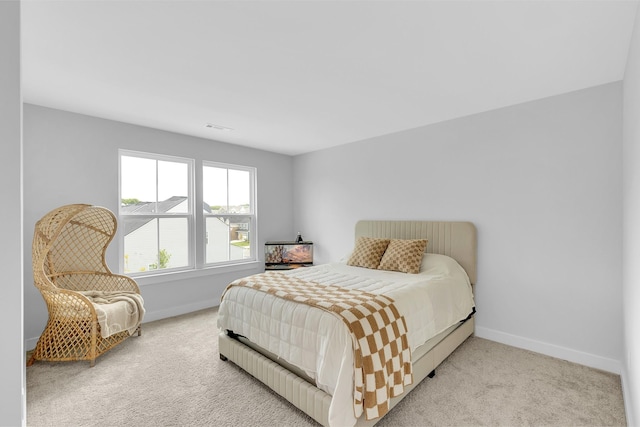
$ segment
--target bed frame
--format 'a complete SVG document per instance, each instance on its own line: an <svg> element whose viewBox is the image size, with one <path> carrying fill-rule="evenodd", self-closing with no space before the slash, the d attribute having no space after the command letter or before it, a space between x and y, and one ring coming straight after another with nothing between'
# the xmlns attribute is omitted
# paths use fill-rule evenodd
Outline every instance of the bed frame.
<svg viewBox="0 0 640 427"><path fill-rule="evenodd" d="M328 426L328 414L331 396L316 387L295 368L282 363L275 355L266 352L236 336L220 332L219 337L219 350L221 359L231 361L272 389L323 426ZM476 282L477 254L476 226L469 222L399 221L382 221L364 220L357 223L355 229L355 237L364 236L379 238L418 239L428 239L427 253L443 254L454 258L466 271L473 286ZM474 332L474 319L471 315L467 320L451 328L430 340L413 353L419 356L413 361L414 382L399 396L391 399L391 409L425 378L434 376L436 367ZM362 415L355 426L373 426L379 419L367 421Z"/></svg>

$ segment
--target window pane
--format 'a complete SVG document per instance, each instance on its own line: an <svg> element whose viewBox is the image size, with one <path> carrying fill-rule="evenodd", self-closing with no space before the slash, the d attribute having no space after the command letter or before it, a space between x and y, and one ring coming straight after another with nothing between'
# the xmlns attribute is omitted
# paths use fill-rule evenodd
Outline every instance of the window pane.
<svg viewBox="0 0 640 427"><path fill-rule="evenodd" d="M224 213L228 212L227 185L227 170L228 169L208 166L203 166L203 198L204 204L210 206L211 214Z"/></svg>
<svg viewBox="0 0 640 427"><path fill-rule="evenodd" d="M131 205L140 202L156 202L156 161L152 159L148 159L128 156L121 156L121 201L123 205Z"/></svg>
<svg viewBox="0 0 640 427"><path fill-rule="evenodd" d="M189 265L188 244L188 222L186 218L168 218L156 219L142 218L138 219L129 217L123 219L124 231L124 273L133 273L168 268L184 267Z"/></svg>
<svg viewBox="0 0 640 427"><path fill-rule="evenodd" d="M207 217L205 221L206 225L205 238L206 263L212 263L246 259L251 258L250 233L251 217Z"/></svg>
<svg viewBox="0 0 640 427"><path fill-rule="evenodd" d="M185 267L189 265L189 238L188 222L186 218L161 218L159 224L159 268L174 268Z"/></svg>
<svg viewBox="0 0 640 427"><path fill-rule="evenodd" d="M132 273L148 271L150 267L157 263L158 248L157 219L146 219L142 218L138 219L124 218L123 222L124 228L124 273Z"/></svg>
<svg viewBox="0 0 640 427"><path fill-rule="evenodd" d="M229 208L231 213L251 213L250 198L251 189L250 186L250 174L248 171L229 169L229 173L228 177L229 183Z"/></svg>
<svg viewBox="0 0 640 427"><path fill-rule="evenodd" d="M188 165L184 163L165 161L158 161L158 213L189 213L189 198Z"/></svg>

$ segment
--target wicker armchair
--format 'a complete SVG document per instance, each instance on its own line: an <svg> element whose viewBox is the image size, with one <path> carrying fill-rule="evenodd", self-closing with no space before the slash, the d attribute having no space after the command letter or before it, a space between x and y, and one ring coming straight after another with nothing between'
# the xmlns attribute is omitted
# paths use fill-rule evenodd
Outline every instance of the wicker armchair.
<svg viewBox="0 0 640 427"><path fill-rule="evenodd" d="M106 265L105 256L106 248L115 235L117 224L114 214L105 208L83 204L74 204L60 207L48 213L36 223L32 247L33 255L33 272L35 285L40 291L47 305L49 316L48 322L27 364L31 365L35 360L54 361L70 361L89 360L93 368L96 358L130 336L129 331L118 332L105 338L101 337L100 326L94 305L79 291L126 291L140 294L139 288L134 280L126 276L113 274ZM138 336L142 332L138 326Z"/></svg>

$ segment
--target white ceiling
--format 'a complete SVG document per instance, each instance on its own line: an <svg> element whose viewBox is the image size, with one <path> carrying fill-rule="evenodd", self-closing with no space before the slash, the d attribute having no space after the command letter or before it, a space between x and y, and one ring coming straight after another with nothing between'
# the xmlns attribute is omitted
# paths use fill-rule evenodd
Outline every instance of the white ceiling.
<svg viewBox="0 0 640 427"><path fill-rule="evenodd" d="M295 155L610 82L622 80L637 7L637 1L481 1L146 1L26 1L22 2L22 67L24 102L277 152ZM206 122L234 129L229 132L205 128Z"/></svg>

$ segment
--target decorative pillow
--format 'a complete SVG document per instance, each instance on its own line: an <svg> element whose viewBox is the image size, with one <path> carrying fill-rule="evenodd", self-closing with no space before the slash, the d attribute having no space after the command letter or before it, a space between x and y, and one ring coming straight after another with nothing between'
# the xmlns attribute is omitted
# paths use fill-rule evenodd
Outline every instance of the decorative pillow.
<svg viewBox="0 0 640 427"><path fill-rule="evenodd" d="M355 247L346 265L377 269L381 259L390 241L389 239L381 239L365 237L358 237Z"/></svg>
<svg viewBox="0 0 640 427"><path fill-rule="evenodd" d="M379 264L378 269L384 270L397 271L415 274L419 273L423 257L428 241L424 239L407 240L401 239L392 239L389 244Z"/></svg>

